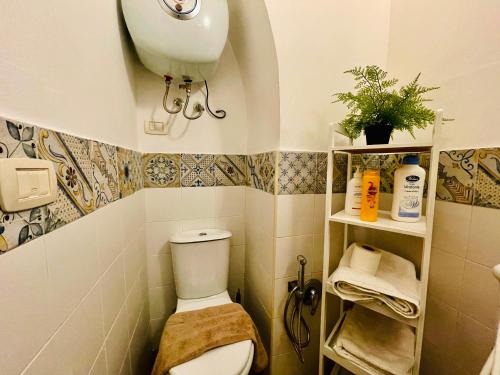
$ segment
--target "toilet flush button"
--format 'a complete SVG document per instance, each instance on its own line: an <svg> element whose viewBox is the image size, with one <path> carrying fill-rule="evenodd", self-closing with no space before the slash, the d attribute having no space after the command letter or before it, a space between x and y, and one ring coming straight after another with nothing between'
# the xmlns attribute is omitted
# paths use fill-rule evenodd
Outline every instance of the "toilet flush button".
<svg viewBox="0 0 500 375"><path fill-rule="evenodd" d="M55 201L57 190L57 182L54 167L52 162L47 160L20 158L11 158L9 159L0 159L0 206L3 211L10 212L14 212L28 209L44 205Z"/></svg>

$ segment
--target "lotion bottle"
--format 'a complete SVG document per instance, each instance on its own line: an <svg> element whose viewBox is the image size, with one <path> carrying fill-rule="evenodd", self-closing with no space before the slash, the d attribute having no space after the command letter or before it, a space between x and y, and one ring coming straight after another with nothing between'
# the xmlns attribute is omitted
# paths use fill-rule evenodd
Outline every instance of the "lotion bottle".
<svg viewBox="0 0 500 375"><path fill-rule="evenodd" d="M353 178L349 181L347 185L345 205L345 212L350 215L356 216L360 216L361 206L362 184L362 174L358 167L355 172Z"/></svg>
<svg viewBox="0 0 500 375"><path fill-rule="evenodd" d="M362 186L361 209L360 219L363 221L373 222L377 221L378 217L379 198L380 194L379 192L380 188L380 175L378 170L373 170L372 169L364 171L362 179Z"/></svg>
<svg viewBox="0 0 500 375"><path fill-rule="evenodd" d="M394 190L391 214L392 219L404 222L416 222L420 220L422 207L424 185L426 173L424 169L419 166L419 159L418 155L408 155L403 158L402 166L395 171L394 178Z"/></svg>

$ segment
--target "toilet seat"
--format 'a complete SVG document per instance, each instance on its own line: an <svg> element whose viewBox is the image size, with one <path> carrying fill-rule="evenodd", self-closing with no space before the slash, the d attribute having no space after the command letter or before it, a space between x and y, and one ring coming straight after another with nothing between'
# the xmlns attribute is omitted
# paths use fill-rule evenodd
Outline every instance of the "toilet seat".
<svg viewBox="0 0 500 375"><path fill-rule="evenodd" d="M245 375L249 373L253 360L254 346L251 340L246 340L240 342L228 345L211 350L192 360L184 363L173 368L169 371L169 375ZM232 302L227 291L221 293L213 296L197 299L178 299L176 312L190 311L226 304Z"/></svg>

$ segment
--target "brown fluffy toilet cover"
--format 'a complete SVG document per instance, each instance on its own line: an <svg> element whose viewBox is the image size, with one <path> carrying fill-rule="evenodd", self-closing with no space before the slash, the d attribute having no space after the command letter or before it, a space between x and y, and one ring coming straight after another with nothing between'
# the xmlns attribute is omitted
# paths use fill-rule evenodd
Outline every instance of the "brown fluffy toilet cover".
<svg viewBox="0 0 500 375"><path fill-rule="evenodd" d="M153 370L152 375L166 375L171 368L195 358L212 349L246 340L251 340L255 346L252 368L253 372L260 372L266 368L268 363L268 357L257 330L251 318L239 304L233 303L192 311L181 312L171 315L166 324L162 336L159 351Z"/></svg>

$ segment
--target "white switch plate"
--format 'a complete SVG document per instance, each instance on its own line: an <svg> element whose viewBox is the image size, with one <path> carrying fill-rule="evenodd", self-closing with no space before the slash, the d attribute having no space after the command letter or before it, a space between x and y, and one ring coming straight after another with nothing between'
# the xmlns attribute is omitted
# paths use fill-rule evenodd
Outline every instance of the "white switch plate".
<svg viewBox="0 0 500 375"><path fill-rule="evenodd" d="M164 135L168 134L168 125L166 122L156 121L151 120L149 121L145 121L144 126L144 130L146 134L159 135Z"/></svg>
<svg viewBox="0 0 500 375"><path fill-rule="evenodd" d="M0 206L3 211L8 212L13 212L25 210L44 205L55 201L57 192L57 181L54 166L51 161L45 160L26 158L10 158L8 159L0 159Z"/></svg>

